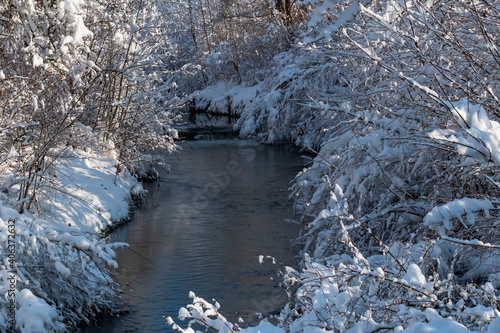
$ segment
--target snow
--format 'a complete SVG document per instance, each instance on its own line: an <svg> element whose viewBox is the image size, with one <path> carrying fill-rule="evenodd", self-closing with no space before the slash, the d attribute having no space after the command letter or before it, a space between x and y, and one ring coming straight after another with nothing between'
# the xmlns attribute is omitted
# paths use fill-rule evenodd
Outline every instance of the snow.
<svg viewBox="0 0 500 333"><path fill-rule="evenodd" d="M312 42L319 39L324 38L328 41L330 41L332 35L337 32L345 26L348 22L352 21L361 10L362 6L358 1L354 1L344 10L341 13L334 24L327 25L327 26L321 29L319 34L313 38L305 38L305 42L311 43ZM319 24L323 18L323 17L327 15L327 10L336 3L332 1L325 1L322 5L317 7L312 14L308 26L310 30ZM365 0L364 3L369 2Z"/></svg>
<svg viewBox="0 0 500 333"><path fill-rule="evenodd" d="M396 332L405 333L473 333L462 325L448 318L441 318L427 323L416 323L412 325L408 328L403 330L396 330Z"/></svg>
<svg viewBox="0 0 500 333"><path fill-rule="evenodd" d="M78 0L65 0L61 2L59 10L60 10L60 15L68 15L69 28L72 33L72 36L66 36L71 38L71 43L79 46L84 44L84 37L90 37L94 34L85 26L83 18L81 14L81 7L84 3L84 1Z"/></svg>
<svg viewBox="0 0 500 333"><path fill-rule="evenodd" d="M478 240L477 239L467 240L460 239L446 236L442 236L442 239L448 241L460 244L466 245L477 246L493 248L500 248L498 245L495 245Z"/></svg>
<svg viewBox="0 0 500 333"><path fill-rule="evenodd" d="M36 54L33 54L32 60L32 64L34 68L42 66L44 63L43 59L40 55Z"/></svg>
<svg viewBox="0 0 500 333"><path fill-rule="evenodd" d="M427 283L425 277L422 273L418 265L411 263L408 267L406 271L406 273L403 277L404 280L411 285L423 286Z"/></svg>
<svg viewBox="0 0 500 333"><path fill-rule="evenodd" d="M28 289L23 289L16 294L16 301L19 307L16 313L16 327L21 332L48 332L58 330L64 326L59 323L61 319L55 307L49 305L44 300L37 297Z"/></svg>
<svg viewBox="0 0 500 333"><path fill-rule="evenodd" d="M241 110L248 102L253 100L257 95L262 84L257 84L249 86L238 85L234 83L219 82L219 83L209 86L200 91L193 94L195 98L195 106L197 109L220 113L235 114L239 114Z"/></svg>
<svg viewBox="0 0 500 333"><path fill-rule="evenodd" d="M481 212L489 216L489 210L493 209L492 203L486 199L480 199L464 198L451 201L443 205L434 207L424 218L424 224L432 228L440 230L442 235L444 235L445 229L450 231L453 227L453 220L456 219L465 225L465 222L461 216L466 216L466 220L469 225L475 225L475 214Z"/></svg>
<svg viewBox="0 0 500 333"><path fill-rule="evenodd" d="M484 108L480 105L475 105L467 100L462 100L457 102L447 102L446 105L461 128L461 131L455 130L435 130L429 133L430 137L439 140L447 140L456 143L458 153L471 157L476 160L483 163L492 163L498 167L500 164L500 123L489 118Z"/></svg>
<svg viewBox="0 0 500 333"><path fill-rule="evenodd" d="M496 333L500 332L500 317L498 317L494 319L489 325L487 333Z"/></svg>
<svg viewBox="0 0 500 333"><path fill-rule="evenodd" d="M39 199L37 211L31 211L21 214L9 206L10 199L4 194L0 195L0 249L4 253L7 249L7 234L12 231L8 226L15 222L15 271L5 256L0 264L0 294L6 295L10 285L8 277L15 276L17 282L15 291L16 317L16 327L24 333L62 332L66 327L63 321L70 319L75 320L76 311L90 317L97 307L117 304L108 269L103 268L116 269L114 248L126 246L120 243L108 244L101 240L98 233L107 226L128 216L131 202L131 193L139 194L143 192L142 185L124 168L117 172L117 161L107 156L112 152L107 148L99 152L76 150L67 152L66 157L58 161L53 176L53 184L59 184ZM0 298L0 331L4 331L9 324L6 310L9 298ZM37 267L43 266L46 273L39 275ZM8 155L12 158L16 157L16 152L12 150ZM86 276L88 279L74 279L74 276Z"/></svg>
<svg viewBox="0 0 500 333"><path fill-rule="evenodd" d="M264 320L259 325L245 329L244 329L240 332L247 333L285 333L286 331L273 325L270 323Z"/></svg>

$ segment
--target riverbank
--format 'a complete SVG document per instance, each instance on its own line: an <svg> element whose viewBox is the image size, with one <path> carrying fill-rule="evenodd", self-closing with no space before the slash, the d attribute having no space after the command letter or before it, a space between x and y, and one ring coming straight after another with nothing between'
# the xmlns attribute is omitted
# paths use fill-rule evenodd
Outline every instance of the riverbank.
<svg viewBox="0 0 500 333"><path fill-rule="evenodd" d="M6 332L13 330L24 332L54 332L63 331L82 322L89 322L102 313L113 313L120 310L120 300L116 293L119 288L112 279L112 270L117 268L114 249L125 244L106 244L99 234L103 229L129 216L132 198L143 193L142 185L124 168L118 168L118 163L113 157L114 151L104 148L100 151L69 150L65 152L64 158L59 158L50 179L32 210L21 214L12 208L15 201L13 197L3 193L0 198L0 251L6 254L0 267L0 294L7 296L0 299L0 330ZM10 176L5 169L2 175L4 180Z"/></svg>

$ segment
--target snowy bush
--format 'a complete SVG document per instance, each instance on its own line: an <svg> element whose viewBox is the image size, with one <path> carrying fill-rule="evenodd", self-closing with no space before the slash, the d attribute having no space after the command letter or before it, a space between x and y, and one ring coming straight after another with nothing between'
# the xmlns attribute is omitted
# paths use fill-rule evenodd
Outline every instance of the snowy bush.
<svg viewBox="0 0 500 333"><path fill-rule="evenodd" d="M47 332L64 331L67 326L75 326L82 322L90 323L100 313L113 313L120 310L119 300L115 294L118 288L106 266L116 268L114 248L123 244L106 244L96 236L91 236L78 233L77 229L68 228L65 232L42 224L39 220L21 215L14 210L2 205L0 209L0 250L4 253L12 253L8 250L14 249L15 259L4 256L0 268L2 280L0 287L1 298L0 327L2 331L15 328L9 325L8 306L11 297L7 293L10 285L9 280L13 275L17 283L15 291L16 325L17 330L23 332ZM7 242L8 230L9 221L15 221L15 243Z"/></svg>
<svg viewBox="0 0 500 333"><path fill-rule="evenodd" d="M162 36L163 26L154 4L145 7L133 1L109 7L108 2L71 0L44 2L27 0L0 4L0 19L13 24L3 24L0 40L3 55L0 59L0 96L2 100L0 120L0 165L14 172L10 180L1 185L6 194L15 186L20 186L18 193L19 211L30 210L38 194L44 192L40 187L56 160L64 156L67 150L73 148L96 149L116 149L118 160L137 175L144 175L142 168L149 168L150 161L143 158L146 150L161 148L170 151L174 149L173 138L176 134L170 127L175 118L171 110L179 102L166 94L168 84L162 81L158 55L169 50Z"/></svg>
<svg viewBox="0 0 500 333"><path fill-rule="evenodd" d="M365 258L353 247L354 252L330 256L318 262L312 261L306 256L305 269L300 273L290 270L285 280L288 287L298 282L300 286L290 303L281 313L281 325L289 328L290 332L300 332L317 327L334 332L348 332L384 330L398 332L408 332L440 327L451 330L460 328L466 333L465 326L474 331L483 329L500 314L496 305L498 299L490 283L480 286L472 284L457 288L452 276L441 278L437 275L425 274L431 261L432 246L419 244L411 248L406 247L401 244L395 244L391 248L392 255L377 255Z"/></svg>
<svg viewBox="0 0 500 333"><path fill-rule="evenodd" d="M220 305L214 299L214 304L209 303L203 299L198 297L192 292L189 295L193 302L185 308L184 307L179 310L179 319L183 320L188 319L190 320L187 330L183 329L175 323L171 317L167 317L167 323L172 326L172 328L181 332L185 332L187 333L194 332L191 327L196 324L221 332L227 333L239 330L238 325L228 322L226 318L219 312Z"/></svg>
<svg viewBox="0 0 500 333"><path fill-rule="evenodd" d="M243 136L256 136L267 142L292 141L306 149L319 152L312 166L298 176L294 196L300 211L312 219L305 236L306 250L320 257L340 229L337 219L331 216L338 206L356 217L365 228L384 241L404 240L409 241L440 237L440 227L423 221L430 211L449 202L458 202L466 206L452 212L457 223L449 225L447 236L495 243L497 234L494 230L498 192L498 176L495 172L499 143L495 129L498 125L495 98L481 80L496 71L495 55L491 51L497 27L489 21L479 24L481 15L489 14L484 4L444 3L437 4L412 2L402 6L396 2L345 3L311 2L311 15L304 43L275 58L276 67L269 69L268 79L258 85L258 93L247 105L237 109L241 116L236 126ZM378 241L362 228L354 226L351 231L353 240L368 254ZM457 14L470 30L462 30L453 24L441 25L445 18ZM446 63L471 63L478 73L457 71ZM454 33L449 43L435 31ZM485 47L472 42L475 35L485 39ZM464 224L462 216L473 222ZM336 194L338 202L331 197Z"/></svg>
<svg viewBox="0 0 500 333"><path fill-rule="evenodd" d="M17 312L17 332L48 332L68 330L77 324L91 322L101 313L113 313L119 310L120 299L115 294L118 288L112 280L109 268L116 268L113 247L100 240L98 232L113 221L127 217L131 190L138 194L141 188L132 178L128 170L138 176L154 176L151 166L156 161L151 151L155 149L173 150L176 132L169 127L176 118L172 111L179 101L170 94L172 85L161 77L165 72L159 55L170 52L168 40L162 34L168 28L156 7L157 2L147 4L130 0L112 4L107 1L58 0L52 1L19 0L0 3L0 111L0 249L2 253L0 267L0 332L9 329L8 305L13 305ZM10 298L11 285L15 286L16 299ZM103 184L107 184L107 192L93 188ZM15 274L16 284L9 283L10 274ZM97 177L85 177L94 173L99 169ZM10 262L7 254L16 255ZM11 273L14 260L16 271ZM15 229L15 242L11 239ZM95 193L86 192L90 187Z"/></svg>
<svg viewBox="0 0 500 333"><path fill-rule="evenodd" d="M377 331L400 332L420 332L442 329L446 332L465 332L478 331L494 333L500 320L497 291L489 281L483 284L467 283L459 286L453 273L441 275L435 271L437 242L418 243L414 245L398 243L384 249L381 254L364 257L349 237L347 229L344 227L344 237L340 242L346 247L347 251L339 249L338 253L324 258L304 256L303 268L300 272L285 266L282 288L288 293L290 301L277 318L279 322L276 327L263 320L258 326L245 328L227 321L219 312L220 305L216 302L212 304L192 294L193 303L179 311L179 319L189 319L188 329L183 329L170 318L166 321L175 329L181 332L202 332L192 327L204 327L213 329L219 332L316 332L373 332Z"/></svg>

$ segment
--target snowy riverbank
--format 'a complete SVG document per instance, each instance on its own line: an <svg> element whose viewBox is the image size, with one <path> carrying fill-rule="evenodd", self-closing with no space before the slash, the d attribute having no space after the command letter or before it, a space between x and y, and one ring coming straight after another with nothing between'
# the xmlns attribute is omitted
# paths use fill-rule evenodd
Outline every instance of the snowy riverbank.
<svg viewBox="0 0 500 333"><path fill-rule="evenodd" d="M142 185L125 169L117 170L118 162L112 158L112 150L106 149L99 152L86 152L79 150L66 151L64 158L59 159L49 182L36 203L36 211L20 214L13 208L14 198L3 193L0 198L0 250L3 258L0 268L0 294L6 296L0 299L0 331L5 332L13 328L21 332L49 332L60 331L98 316L100 311L111 313L118 310L119 302L115 293L118 287L111 279L110 271L118 266L113 259L115 255L113 249L124 244L106 244L99 234L104 228L129 216L132 196L143 193ZM10 175L4 172L3 179L7 179Z"/></svg>

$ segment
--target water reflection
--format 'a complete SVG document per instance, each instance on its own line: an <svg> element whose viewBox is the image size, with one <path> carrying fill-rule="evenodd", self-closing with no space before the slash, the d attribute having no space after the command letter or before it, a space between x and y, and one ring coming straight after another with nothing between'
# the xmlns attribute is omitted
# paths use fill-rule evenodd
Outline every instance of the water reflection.
<svg viewBox="0 0 500 333"><path fill-rule="evenodd" d="M133 245L132 250L120 251L117 260L120 266L120 281L124 287L123 297L130 312L118 320L110 318L97 327L88 328L79 332L173 332L163 318L168 316L177 317L178 308L189 303L188 293L192 290L199 296L209 300L215 298L222 306L221 310L232 322L241 316L244 320L252 322L257 318L245 314L258 312L267 313L279 310L286 301L285 293L274 283L256 273L252 268L266 274L272 274L279 268L269 263L259 266L258 255L271 255L292 266L296 260L289 241L299 235L299 226L283 220L293 217L292 204L288 199L289 182L306 162L297 153L289 152L286 147L263 146L247 141L229 140L215 142L195 141L182 143L182 153L176 157L169 157L172 168L171 174L164 174L162 181L148 185L149 195L145 206L137 210L133 222L116 231L113 236L113 241L124 241Z"/></svg>

